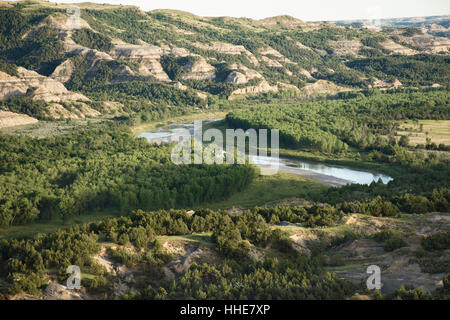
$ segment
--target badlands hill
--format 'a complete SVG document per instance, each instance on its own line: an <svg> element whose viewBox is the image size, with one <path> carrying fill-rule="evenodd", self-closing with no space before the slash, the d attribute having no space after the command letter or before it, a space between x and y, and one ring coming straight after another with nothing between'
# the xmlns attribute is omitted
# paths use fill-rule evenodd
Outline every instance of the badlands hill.
<svg viewBox="0 0 450 320"><path fill-rule="evenodd" d="M133 6L105 5L86 3L76 4L80 10L79 20L75 11L68 10L72 5L38 1L2 2L0 4L0 109L40 119L77 119L102 115L136 115L144 120L158 117L166 113L177 113L212 107L224 101L258 95L273 96L289 94L301 97L335 94L345 91L375 88L385 89L413 86L447 86L449 79L449 49L448 26L445 19L421 19L422 24L405 27L388 26L382 29L373 29L363 26L303 22L287 15L259 20L224 17L201 17L185 12L170 10L143 11Z"/></svg>

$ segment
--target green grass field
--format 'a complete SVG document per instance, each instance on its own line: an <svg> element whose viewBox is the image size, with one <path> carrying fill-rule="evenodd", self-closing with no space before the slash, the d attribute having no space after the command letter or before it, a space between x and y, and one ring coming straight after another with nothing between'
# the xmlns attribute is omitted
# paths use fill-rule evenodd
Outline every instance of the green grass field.
<svg viewBox="0 0 450 320"><path fill-rule="evenodd" d="M166 236L158 236L157 238L162 244L166 241L172 241L176 240L193 242L205 245L210 245L212 244L211 239L212 232L207 232L203 233L196 233L188 235Z"/></svg>
<svg viewBox="0 0 450 320"><path fill-rule="evenodd" d="M328 187L319 183L308 179L283 173L279 173L271 176L260 176L254 180L246 190L235 194L226 200L204 204L198 207L216 209L225 209L235 207L241 207L245 208L264 205L290 198L303 198L314 199L317 194L327 189Z"/></svg>
<svg viewBox="0 0 450 320"><path fill-rule="evenodd" d="M119 213L113 210L106 211L94 212L76 217L68 221L63 222L62 220L58 219L53 220L49 221L41 221L25 225L17 225L9 227L4 228L0 228L0 239L5 239L27 237L32 237L39 233L49 233L54 232L60 229L64 229L72 227L76 225L103 220L103 219L111 217L117 217Z"/></svg>
<svg viewBox="0 0 450 320"><path fill-rule="evenodd" d="M450 120L420 120L416 122L410 121L405 121L400 124L400 129L397 133L397 135L404 135L408 136L410 140L410 144L414 146L418 144L425 144L427 138L430 138L432 143L433 142L438 145L442 143L446 145L450 145Z"/></svg>
<svg viewBox="0 0 450 320"><path fill-rule="evenodd" d="M226 209L237 206L245 208L262 205L291 198L306 198L311 199L316 194L326 189L327 187L319 183L299 177L293 176L286 174L280 173L272 176L260 176L245 190L236 194L225 200L204 204L196 208ZM32 237L39 233L50 233L59 229L63 229L86 223L99 221L109 217L115 217L119 216L119 212L112 210L96 212L76 217L68 221L64 222L58 219L49 221L42 221L21 226L21 225L4 228L0 228L0 239L5 239L25 237Z"/></svg>

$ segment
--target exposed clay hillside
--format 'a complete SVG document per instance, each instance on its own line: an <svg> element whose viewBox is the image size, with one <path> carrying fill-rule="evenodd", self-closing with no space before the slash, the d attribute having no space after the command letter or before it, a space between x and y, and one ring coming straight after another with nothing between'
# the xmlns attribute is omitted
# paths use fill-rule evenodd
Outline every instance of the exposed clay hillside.
<svg viewBox="0 0 450 320"><path fill-rule="evenodd" d="M271 230L279 229L287 235L286 245L294 249L290 254L307 257L318 251L322 252L325 270L351 282L358 286L368 279L367 267L373 265L381 268L381 293L388 294L402 286L409 285L420 287L429 292L442 288L442 280L450 262L450 250L431 252L424 252L421 244L423 239L439 233L450 231L450 215L441 213L429 213L421 215L404 215L398 218L376 217L358 214L352 214L345 216L332 227L309 227L285 221L270 225ZM124 244L101 242L96 253L91 256L92 263L105 279L103 286L110 298L121 299L130 292L139 291L149 278L173 282L183 277L192 266L206 264L212 266L219 265L225 261L225 257L217 251L210 232L194 234L170 236L158 236L157 240L161 245L161 253L167 257L160 269L156 268L149 274L146 264L138 261L147 255L151 258L152 246L139 248L130 243ZM49 274L41 292L34 295L22 294L10 295L9 299L79 300L84 299L102 299L104 295L83 286L81 290L70 290L56 278L56 274ZM262 262L265 258L276 257L280 253L272 246L250 246L245 258L255 261ZM380 234L393 234L405 241L401 247L387 250L388 239L380 240ZM307 205L306 201L302 200L288 205ZM89 273L82 276L89 279Z"/></svg>
<svg viewBox="0 0 450 320"><path fill-rule="evenodd" d="M155 10L147 13L134 6L99 5L88 3L77 4L81 11L81 19L75 27L69 23L71 18L65 11L69 4L55 4L43 1L23 2L20 10L12 10L14 3L3 1L1 7L6 16L14 16L25 23L15 38L10 40L12 52L24 52L24 58L5 51L0 58L6 69L0 69L0 101L22 95L48 104L48 116L54 118L77 118L108 113L154 112L153 107L175 104L206 109L208 97L214 95L223 100L289 90L308 96L335 94L341 91L408 86L411 79L417 80L417 75L404 75L403 70L393 70L400 75L382 70L360 69L349 65L358 60L388 57L400 55L408 59L421 54L440 56L441 61L447 55L450 44L448 38L438 37L434 33L447 31L443 25L427 20L410 35L400 28L373 30L362 27L343 27L338 24L305 22L289 16L281 16L258 20L223 17L219 18L203 17L177 10ZM419 79L417 86L446 85L448 79ZM75 110L69 110L67 102L75 105ZM46 14L38 15L39 9L45 9ZM168 93L168 89L176 98L168 98ZM108 105L122 105L113 110ZM397 67L408 66L409 60ZM1 22L8 23L8 17ZM126 16L123 20L116 18Z"/></svg>
<svg viewBox="0 0 450 320"><path fill-rule="evenodd" d="M406 40L412 44L418 46L422 48L426 51L430 53L448 53L450 49L450 39L441 37L437 37L429 35L416 35Z"/></svg>
<svg viewBox="0 0 450 320"><path fill-rule="evenodd" d="M35 100L43 100L47 102L74 101L89 101L89 99L82 94L68 91L63 84L51 78L40 75L36 72L20 67L17 70L19 76L17 77L11 76L3 72L0 72L0 100L12 97L26 95L30 96Z"/></svg>
<svg viewBox="0 0 450 320"><path fill-rule="evenodd" d="M11 112L4 111L0 111L0 128L4 128L9 127L24 125L36 123L38 122L38 120L28 116L27 115L19 114Z"/></svg>
<svg viewBox="0 0 450 320"><path fill-rule="evenodd" d="M61 79L64 74L72 69L72 64L69 60L65 60L51 77L46 77L39 74L21 67L17 68L18 77L12 76L0 71L0 100L16 97L27 97L33 100L46 102L47 106L44 112L47 118L52 119L70 118L75 119L99 116L101 113L93 109L87 104L92 101L83 94L67 90L63 84L52 78ZM28 124L37 122L37 120L27 116L8 112L4 112L2 119L2 127ZM63 78L62 80L68 80Z"/></svg>
<svg viewBox="0 0 450 320"><path fill-rule="evenodd" d="M446 232L450 230L450 217L446 214L430 214L415 216L406 216L400 219L370 217L357 214L346 217L339 227L310 229L291 224L276 227L281 229L288 230L293 247L299 254L310 255L311 249L326 248L324 252L328 271L334 272L339 276L358 284L365 281L368 276L366 270L369 265L378 265L382 270L381 280L383 293L389 293L403 285L412 285L416 287L421 287L430 292L442 286L442 280L450 262L450 254L447 250L438 254L431 254L421 257L418 253L420 249L420 239L441 232ZM391 251L384 250L385 243L375 241L374 236L381 231L393 232L406 241L405 246ZM346 234L353 234L355 239L343 241L339 244L333 244L334 239L342 237Z"/></svg>
<svg viewBox="0 0 450 320"><path fill-rule="evenodd" d="M391 40L388 40L380 44L384 47L383 48L389 51L393 54L408 55L412 55L420 53L418 51L401 45Z"/></svg>
<svg viewBox="0 0 450 320"><path fill-rule="evenodd" d="M184 70L183 79L186 80L206 80L215 78L215 71L214 67L207 63L205 59L200 58L188 63L184 66Z"/></svg>
<svg viewBox="0 0 450 320"><path fill-rule="evenodd" d="M333 51L334 54L339 56L350 55L359 56L359 52L360 50L363 46L360 41L352 40L347 41L343 40L344 41L330 41L330 43L333 48L334 52Z"/></svg>
<svg viewBox="0 0 450 320"><path fill-rule="evenodd" d="M229 100L231 100L238 96L247 95L256 95L261 93L274 92L278 92L278 87L276 86L271 86L268 82L264 81L261 82L261 83L255 86L246 87L241 89L238 89L232 92L233 93L229 96Z"/></svg>
<svg viewBox="0 0 450 320"><path fill-rule="evenodd" d="M335 94L339 92L350 91L351 89L339 86L331 82L324 80L319 80L311 84L309 84L302 88L302 92L304 92L307 96L322 95L331 94L331 95Z"/></svg>

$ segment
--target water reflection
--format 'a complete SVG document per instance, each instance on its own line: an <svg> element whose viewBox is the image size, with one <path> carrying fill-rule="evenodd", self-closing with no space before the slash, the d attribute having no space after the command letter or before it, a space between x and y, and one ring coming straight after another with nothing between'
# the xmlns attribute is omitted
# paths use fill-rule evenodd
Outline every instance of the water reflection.
<svg viewBox="0 0 450 320"><path fill-rule="evenodd" d="M363 170L355 169L343 166L326 164L324 163L287 159L282 158L278 159L269 157L257 156L255 157L250 157L250 162L260 167L267 166L274 163L274 161L279 161L279 167L283 167L290 168L291 170L301 170L310 171L319 174L329 176L347 181L352 184L369 184L380 181L385 184L393 180L390 176L380 173ZM149 132L144 132L138 135L138 137L144 137L151 143L166 143L170 142L172 138L178 135L184 130L188 129L192 135L193 133L194 122L182 124L172 122L166 127L161 127L153 129ZM223 120L221 119L212 119L208 120L204 120L204 122L209 122Z"/></svg>

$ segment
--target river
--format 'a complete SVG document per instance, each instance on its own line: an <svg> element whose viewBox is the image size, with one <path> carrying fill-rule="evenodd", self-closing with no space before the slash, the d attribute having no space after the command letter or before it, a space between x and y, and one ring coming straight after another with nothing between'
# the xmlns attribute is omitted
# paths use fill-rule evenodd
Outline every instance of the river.
<svg viewBox="0 0 450 320"><path fill-rule="evenodd" d="M257 156L255 157L250 157L250 161L256 165L262 168L274 163L274 160L278 162L279 171L303 177L323 183L332 186L341 186L349 184L363 184L367 185L380 180L385 184L393 180L393 178L385 174L369 170L358 169L345 166L328 164L301 160L296 160L284 158L276 158ZM172 137L180 133L180 130L187 129L193 134L194 122L188 123L170 123L169 125L155 128L139 134L138 137L144 137L150 142L165 143L169 142ZM210 122L217 121L223 119L211 119L207 120L203 120L203 124Z"/></svg>

